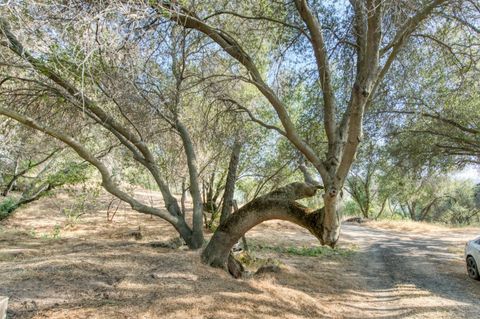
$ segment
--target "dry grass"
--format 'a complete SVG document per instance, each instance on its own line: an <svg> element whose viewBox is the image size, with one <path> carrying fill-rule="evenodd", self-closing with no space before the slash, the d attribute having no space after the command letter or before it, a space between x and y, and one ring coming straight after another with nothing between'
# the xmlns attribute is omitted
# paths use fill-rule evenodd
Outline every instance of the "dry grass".
<svg viewBox="0 0 480 319"><path fill-rule="evenodd" d="M176 236L174 229L164 221L134 212L123 204L112 222L106 220L106 209L110 197L104 194L95 209L82 216L76 224L71 225L60 209L71 204L73 198L61 193L19 210L10 218L0 224L0 295L10 296L9 313L11 318L317 318L392 318L417 317L440 318L439 311L445 314L447 307L424 307L411 301L408 307L397 307L396 299L413 297L413 292L406 288L372 289L372 279L361 274L370 264L370 256L355 246L356 239L347 236L342 241L341 248L359 252L351 254L330 254L311 257L288 253L288 247L318 247L318 241L303 228L282 221L270 221L257 226L246 235L250 243L280 249L262 249L254 252L257 258L273 259L280 264L281 272L236 281L223 271L200 264L199 252L154 248L150 243L172 239ZM137 191L137 196L160 207L162 203L159 194L146 191ZM143 236L141 240L135 240L131 233L140 230ZM417 295L425 302L429 295ZM60 229L54 240L55 229ZM441 299L436 305L447 302ZM428 312L428 316L420 315Z"/></svg>
<svg viewBox="0 0 480 319"><path fill-rule="evenodd" d="M455 226L437 223L431 223L423 221L416 221L405 219L406 220L383 219L376 220L370 219L364 219L358 216L347 215L342 217L343 222L351 218L360 218L363 220L362 224L369 227L402 232L416 233L420 234L425 233L440 233L448 231L457 232L461 231L472 232L480 232L480 226L476 225L470 226Z"/></svg>
<svg viewBox="0 0 480 319"><path fill-rule="evenodd" d="M106 220L106 209L110 197L103 194L95 210L84 215L72 226L60 208L70 206L72 199L65 194L59 193L55 197L47 198L17 211L14 215L0 224L0 295L10 296L9 313L12 318L298 318L339 317L339 308L331 300L348 300L349 291L361 289L361 281L355 279L355 272L342 256L306 257L271 251L258 251L257 258L273 258L281 264L281 273L242 280L235 280L221 270L211 268L200 263L199 252L154 248L149 243L168 240L176 236L174 229L162 220L134 212L124 205L120 208L112 223ZM291 224L280 222L270 222L261 225L248 234L249 241L276 246L317 246L317 242L308 232ZM136 195L161 206L161 200L158 194L139 190ZM139 229L144 237L136 241L130 234ZM343 283L332 287L332 282Z"/></svg>
<svg viewBox="0 0 480 319"><path fill-rule="evenodd" d="M423 234L421 233L439 233L451 231L458 232L460 229L469 232L476 231L480 234L480 227L469 226L467 227L453 227L445 225L428 223L426 222L406 220L379 220L377 221L371 220L365 223L370 227L406 232Z"/></svg>

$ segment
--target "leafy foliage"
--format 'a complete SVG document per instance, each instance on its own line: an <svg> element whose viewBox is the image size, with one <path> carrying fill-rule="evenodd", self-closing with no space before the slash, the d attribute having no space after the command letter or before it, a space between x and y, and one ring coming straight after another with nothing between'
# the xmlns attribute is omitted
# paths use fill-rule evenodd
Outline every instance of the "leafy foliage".
<svg viewBox="0 0 480 319"><path fill-rule="evenodd" d="M6 197L0 203L0 220L7 218L9 214L10 214L16 209L17 205L17 201L15 200L11 197Z"/></svg>

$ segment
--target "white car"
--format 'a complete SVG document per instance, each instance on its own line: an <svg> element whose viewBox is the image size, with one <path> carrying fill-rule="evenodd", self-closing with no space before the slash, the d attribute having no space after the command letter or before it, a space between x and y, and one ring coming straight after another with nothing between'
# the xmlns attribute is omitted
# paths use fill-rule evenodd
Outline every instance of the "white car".
<svg viewBox="0 0 480 319"><path fill-rule="evenodd" d="M468 275L473 279L480 280L480 277L478 265L480 264L480 236L475 239L467 242L465 248L465 255Z"/></svg>

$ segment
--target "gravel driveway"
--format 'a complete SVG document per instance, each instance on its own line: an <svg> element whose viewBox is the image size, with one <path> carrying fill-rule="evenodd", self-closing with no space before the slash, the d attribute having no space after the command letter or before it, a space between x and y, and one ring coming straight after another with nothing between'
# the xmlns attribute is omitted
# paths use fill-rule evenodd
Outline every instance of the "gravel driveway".
<svg viewBox="0 0 480 319"><path fill-rule="evenodd" d="M405 233L359 225L345 224L342 229L343 240L354 242L360 246L360 254L355 260L358 273L364 278L367 291L371 292L370 298L376 299L377 309L370 309L382 318L480 318L480 282L469 279L466 273L463 257L463 249L465 241L476 236L473 232L460 229L454 232L440 232L420 234Z"/></svg>

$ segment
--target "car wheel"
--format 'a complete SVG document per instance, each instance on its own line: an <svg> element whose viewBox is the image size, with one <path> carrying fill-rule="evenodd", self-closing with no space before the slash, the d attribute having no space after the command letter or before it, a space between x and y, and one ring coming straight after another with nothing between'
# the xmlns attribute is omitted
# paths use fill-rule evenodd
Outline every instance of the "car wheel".
<svg viewBox="0 0 480 319"><path fill-rule="evenodd" d="M468 256L466 261L467 265L467 270L469 277L478 280L480 280L480 277L478 268L476 263L473 257L472 256Z"/></svg>

